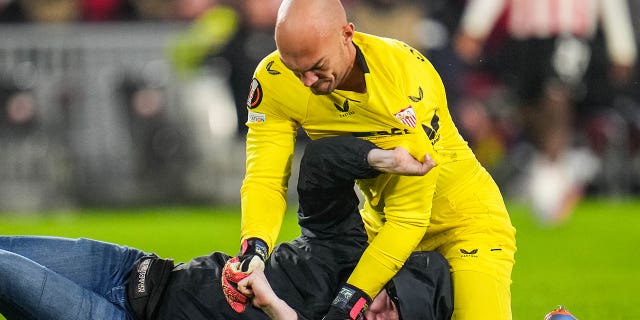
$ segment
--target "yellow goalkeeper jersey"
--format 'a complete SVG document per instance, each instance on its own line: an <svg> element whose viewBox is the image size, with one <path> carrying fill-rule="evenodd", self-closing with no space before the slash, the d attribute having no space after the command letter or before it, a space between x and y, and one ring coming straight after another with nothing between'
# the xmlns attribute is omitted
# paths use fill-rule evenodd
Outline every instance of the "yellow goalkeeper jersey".
<svg viewBox="0 0 640 320"><path fill-rule="evenodd" d="M451 161L474 158L473 153L458 132L449 113L442 81L430 62L419 52L400 41L356 32L353 41L356 47L356 60L365 72L366 93L337 90L328 95L315 95L283 64L277 51L265 57L256 69L247 102L249 129L246 142L246 175L241 189L242 211L241 235L243 239L257 237L266 241L270 248L274 247L286 207L286 194L298 126L302 127L311 139L341 135L351 135L371 141L381 148L386 149L402 146L421 161L428 152L439 165L424 176L416 177L383 174L376 178L357 182L366 199L363 217L371 237L370 244L348 282L364 291L373 297L398 270L422 239L429 223L433 196L440 166Z"/></svg>

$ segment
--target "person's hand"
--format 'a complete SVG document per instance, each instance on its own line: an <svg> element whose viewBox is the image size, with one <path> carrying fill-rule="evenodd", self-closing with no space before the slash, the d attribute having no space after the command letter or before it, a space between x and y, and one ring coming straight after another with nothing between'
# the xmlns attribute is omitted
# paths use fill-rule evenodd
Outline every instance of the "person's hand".
<svg viewBox="0 0 640 320"><path fill-rule="evenodd" d="M238 282L238 291L247 297L251 298L253 305L259 308L264 308L274 304L274 302L279 299L271 287L262 270L255 270L255 271Z"/></svg>
<svg viewBox="0 0 640 320"><path fill-rule="evenodd" d="M367 159L370 166L375 169L382 172L404 175L416 176L425 175L430 170L437 165L433 159L427 154L423 160L423 162L421 162L416 159L405 149L401 147L397 147L391 150L377 149L372 149L368 154Z"/></svg>
<svg viewBox="0 0 640 320"><path fill-rule="evenodd" d="M233 258L227 261L223 268L221 280L223 292L228 303L237 313L243 313L249 301L246 296L237 289L238 283L256 270L264 270L264 263L268 254L268 247L265 242L257 238L250 238L242 242L241 250L239 256Z"/></svg>
<svg viewBox="0 0 640 320"><path fill-rule="evenodd" d="M346 284L341 287L338 294L332 303L327 314L323 318L323 320L364 320L366 311L371 302L371 298L359 288Z"/></svg>
<svg viewBox="0 0 640 320"><path fill-rule="evenodd" d="M382 290L374 299L370 306L365 313L365 319L368 320L399 320L399 313L396 305L389 296L386 290Z"/></svg>
<svg viewBox="0 0 640 320"><path fill-rule="evenodd" d="M296 312L275 294L262 270L256 270L238 282L238 291L251 299L253 305L261 309L273 320L281 319L286 320L296 319L297 317Z"/></svg>

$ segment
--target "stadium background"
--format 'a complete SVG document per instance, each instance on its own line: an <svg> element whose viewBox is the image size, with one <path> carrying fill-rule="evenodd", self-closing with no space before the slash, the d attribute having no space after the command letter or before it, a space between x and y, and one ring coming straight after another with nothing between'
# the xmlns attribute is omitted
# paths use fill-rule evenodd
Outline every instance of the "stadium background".
<svg viewBox="0 0 640 320"><path fill-rule="evenodd" d="M0 220L0 234L31 234L88 237L134 246L182 261L217 249L233 254L237 249L239 226L239 190L243 173L243 105L249 81L245 79L261 56L274 48L272 41L273 11L279 0L216 1L212 0L56 0L0 0ZM502 130L514 108L503 95L503 87L481 68L474 68L464 78L449 72L460 65L451 59L451 33L466 1L344 1L358 30L398 37L421 49L437 65L451 88L450 102L464 134L503 189L518 232L519 250L513 278L513 319L538 319L561 303L581 319L640 319L636 293L640 280L639 270L640 182L640 88L636 66L635 77L606 110L607 117L598 118L596 130L581 132L603 165L585 186L585 196L561 218L551 219L538 213L540 206L527 197L520 183L526 169L520 162L527 155L527 142L507 140ZM289 194L290 212L287 216L281 240L288 240L298 235L295 219L295 169ZM640 1L628 0L637 40ZM547 199L563 180L562 176L548 176ZM472 113L455 112L465 98L473 98ZM305 137L300 133L298 146L304 147Z"/></svg>

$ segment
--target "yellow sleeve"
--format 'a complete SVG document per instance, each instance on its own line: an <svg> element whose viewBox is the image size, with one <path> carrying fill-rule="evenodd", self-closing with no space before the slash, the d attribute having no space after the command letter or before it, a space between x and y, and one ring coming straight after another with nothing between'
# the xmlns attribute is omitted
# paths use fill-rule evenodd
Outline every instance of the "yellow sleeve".
<svg viewBox="0 0 640 320"><path fill-rule="evenodd" d="M373 298L382 288L398 271L422 239L428 227L430 218L432 199L435 188L435 182L439 174L439 168L435 167L426 175L421 177L403 176L391 176L384 189L379 191L383 194L376 206L384 209L384 223L363 254L359 262L347 282L361 289Z"/></svg>
<svg viewBox="0 0 640 320"><path fill-rule="evenodd" d="M273 249L279 233L283 217L286 210L286 200L287 186L291 171L295 137L295 128L291 122L284 120L271 119L268 121L257 124L249 124L250 128L247 135L246 148L246 172L241 189L241 204L242 210L241 233L241 239L257 237L265 241L269 247L270 252Z"/></svg>
<svg viewBox="0 0 640 320"><path fill-rule="evenodd" d="M245 176L241 189L241 206L242 210L241 231L241 240L256 237L266 242L270 251L274 248L281 226L287 203L286 198L292 163L296 135L299 121L294 118L297 109L305 109L299 106L305 106L305 97L294 90L289 90L293 85L293 80L284 77L283 69L276 55L272 53L263 60L258 66L250 87L249 97L247 101L248 114L247 125L249 129L246 140L246 163Z"/></svg>

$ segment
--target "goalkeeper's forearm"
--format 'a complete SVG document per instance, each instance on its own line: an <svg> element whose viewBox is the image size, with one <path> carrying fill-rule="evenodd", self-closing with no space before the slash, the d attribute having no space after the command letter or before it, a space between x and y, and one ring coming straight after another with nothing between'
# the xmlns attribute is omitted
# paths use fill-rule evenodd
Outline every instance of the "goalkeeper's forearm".
<svg viewBox="0 0 640 320"><path fill-rule="evenodd" d="M361 257L356 267L348 279L347 283L356 287L363 291L373 299L381 289L395 274L401 267L422 238L427 228L426 224L421 226L401 224L394 221L388 221L382 229L369 245Z"/></svg>

